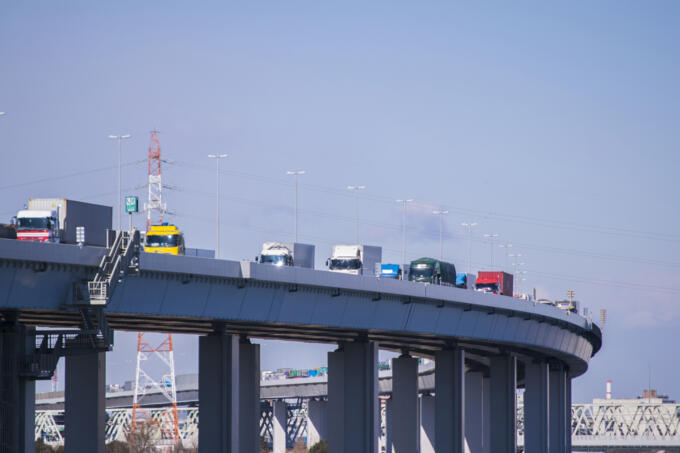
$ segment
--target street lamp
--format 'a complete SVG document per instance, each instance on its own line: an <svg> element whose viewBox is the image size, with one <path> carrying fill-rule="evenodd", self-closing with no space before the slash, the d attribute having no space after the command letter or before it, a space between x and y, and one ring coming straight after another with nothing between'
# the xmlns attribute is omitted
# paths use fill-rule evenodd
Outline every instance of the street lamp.
<svg viewBox="0 0 680 453"><path fill-rule="evenodd" d="M395 202L403 204L402 221L402 275L406 276L405 275L405 260L406 238L406 213L407 203L413 202L413 199L399 199Z"/></svg>
<svg viewBox="0 0 680 453"><path fill-rule="evenodd" d="M129 133L124 135L109 135L109 139L114 139L118 141L118 190L117 213L117 230L120 231L121 229L121 202L122 198L121 187L121 143L122 139L128 139L132 137Z"/></svg>
<svg viewBox="0 0 680 453"><path fill-rule="evenodd" d="M298 176L304 175L306 172L304 170L300 170L296 171L287 171L287 175L295 176L295 203L294 224L294 230L295 242L299 241L298 240Z"/></svg>
<svg viewBox="0 0 680 453"><path fill-rule="evenodd" d="M467 223L465 222L460 224L464 227L467 228L468 232L468 273L471 273L471 250L472 232L472 228L478 224L475 222Z"/></svg>
<svg viewBox="0 0 680 453"><path fill-rule="evenodd" d="M444 215L448 214L450 212L447 210L435 210L434 209L433 214L438 215L440 220L439 224L440 228L439 234L440 238L440 260L443 261L443 219Z"/></svg>
<svg viewBox="0 0 680 453"><path fill-rule="evenodd" d="M358 236L358 191L367 188L364 186L353 186L349 185L351 186L347 186L347 189L354 192L354 199L355 221L355 244L359 245Z"/></svg>
<svg viewBox="0 0 680 453"><path fill-rule="evenodd" d="M509 244L499 244L498 247L504 249L505 249L505 264L504 266L507 271L508 267L508 262L509 252L513 245L508 243Z"/></svg>
<svg viewBox="0 0 680 453"><path fill-rule="evenodd" d="M219 258L220 242L220 163L221 159L228 157L228 154L209 154L208 157L216 159L217 166L216 167L216 242L215 259Z"/></svg>
<svg viewBox="0 0 680 453"><path fill-rule="evenodd" d="M491 261L491 268L493 268L494 264L494 243L495 239L499 236L499 234L493 233L489 234L484 234L483 236L488 239L489 239L490 243Z"/></svg>

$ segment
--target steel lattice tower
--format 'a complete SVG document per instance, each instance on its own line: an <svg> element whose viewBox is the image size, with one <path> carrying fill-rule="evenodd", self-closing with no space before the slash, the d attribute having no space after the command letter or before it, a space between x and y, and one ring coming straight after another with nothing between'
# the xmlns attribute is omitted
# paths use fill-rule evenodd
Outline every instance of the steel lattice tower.
<svg viewBox="0 0 680 453"><path fill-rule="evenodd" d="M134 438L135 432L140 423L149 422L158 425L162 439L167 441L168 445L174 445L181 441L179 432L172 334L167 334L158 346L153 346L145 340L143 332L138 332L138 340L131 431L131 437ZM166 212L166 205L163 201L162 190L161 152L158 137L158 130L152 131L148 155L148 200L145 204L145 209L147 213L147 222L146 229L148 233L152 223L159 224L163 222L163 216ZM170 414L159 418L150 416L150 412L141 408L140 404L149 390L158 390L172 406L172 410ZM157 358L162 371L159 379L154 379L149 368L151 358Z"/></svg>
<svg viewBox="0 0 680 453"><path fill-rule="evenodd" d="M145 209L147 213L147 223L146 230L148 231L152 223L152 217L156 220L156 217L152 216L153 211L157 213L157 219L156 223L159 224L163 222L163 216L166 211L166 205L163 201L162 196L162 188L161 155L160 146L158 138L158 130L151 131L151 138L148 156L148 200L145 204Z"/></svg>
<svg viewBox="0 0 680 453"><path fill-rule="evenodd" d="M131 430L131 437L134 438L135 430L140 423L150 422L158 425L162 439L168 442L168 445L173 445L181 441L180 437L177 404L174 367L174 360L172 334L167 334L163 342L155 347L145 340L143 332L138 332L138 340L135 384ZM158 391L171 403L172 411L161 418L152 418L149 411L142 409L140 404L150 389ZM143 367L154 357L160 359L161 367L165 368L165 373L161 373L160 379L154 379Z"/></svg>

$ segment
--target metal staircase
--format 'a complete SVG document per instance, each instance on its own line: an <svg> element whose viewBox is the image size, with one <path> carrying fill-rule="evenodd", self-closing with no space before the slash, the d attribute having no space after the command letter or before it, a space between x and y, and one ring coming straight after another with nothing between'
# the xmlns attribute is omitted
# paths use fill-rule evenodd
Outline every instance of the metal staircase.
<svg viewBox="0 0 680 453"><path fill-rule="evenodd" d="M107 254L102 257L97 274L94 279L88 283L89 305L107 305L111 295L117 283L121 282L123 277L127 274L130 269L134 270L138 270L139 236L139 232L135 230L132 233L125 231L114 232L116 233L111 242L109 242L110 236L106 238L109 244Z"/></svg>
<svg viewBox="0 0 680 453"><path fill-rule="evenodd" d="M35 332L35 350L24 357L19 370L22 377L29 379L48 379L52 377L59 358L64 356L112 350L113 344L113 331L108 325L104 309L108 304L116 287L129 272L138 272L140 235L138 231L107 231L107 252L102 258L93 280L88 282L85 290L84 282L74 282L68 306L79 312L81 320L81 329L47 330Z"/></svg>

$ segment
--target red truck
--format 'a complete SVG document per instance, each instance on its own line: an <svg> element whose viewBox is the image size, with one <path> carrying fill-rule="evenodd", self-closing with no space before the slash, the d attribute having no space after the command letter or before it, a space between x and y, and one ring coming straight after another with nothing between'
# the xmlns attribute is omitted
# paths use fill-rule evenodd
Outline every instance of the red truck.
<svg viewBox="0 0 680 453"><path fill-rule="evenodd" d="M499 294L512 297L513 295L513 275L511 274L500 271L479 271L475 285L475 290L483 292L489 292L495 294Z"/></svg>

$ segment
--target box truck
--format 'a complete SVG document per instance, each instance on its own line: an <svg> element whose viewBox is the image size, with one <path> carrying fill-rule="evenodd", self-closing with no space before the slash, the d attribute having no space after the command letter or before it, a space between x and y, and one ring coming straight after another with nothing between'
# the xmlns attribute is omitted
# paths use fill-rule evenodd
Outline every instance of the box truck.
<svg viewBox="0 0 680 453"><path fill-rule="evenodd" d="M378 246L358 245L334 245L332 251L332 256L325 262L330 271L358 275L375 276L376 264L382 262L382 248Z"/></svg>
<svg viewBox="0 0 680 453"><path fill-rule="evenodd" d="M479 271L475 285L476 291L486 292L490 292L494 294L498 294L513 297L513 275L502 271Z"/></svg>
<svg viewBox="0 0 680 453"><path fill-rule="evenodd" d="M77 243L76 231L77 227L85 227L85 238L84 245L106 246L106 230L111 229L112 221L112 207L59 198L31 198L28 204L28 209L19 211L13 221L16 227L17 240L26 241L49 242L73 244Z"/></svg>
<svg viewBox="0 0 680 453"><path fill-rule="evenodd" d="M314 264L315 246L310 244L294 243L272 242L264 242L262 248L260 255L256 257L255 261L263 264L267 264L277 266L292 266L314 269Z"/></svg>

